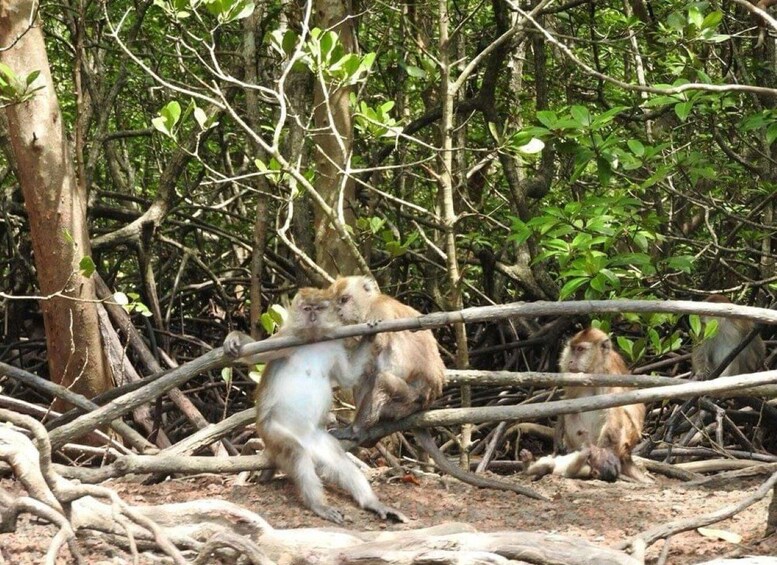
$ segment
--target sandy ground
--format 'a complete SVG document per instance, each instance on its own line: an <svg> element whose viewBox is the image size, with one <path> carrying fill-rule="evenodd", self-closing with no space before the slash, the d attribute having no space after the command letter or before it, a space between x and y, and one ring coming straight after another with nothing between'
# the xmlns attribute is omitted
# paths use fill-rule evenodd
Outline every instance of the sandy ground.
<svg viewBox="0 0 777 565"><path fill-rule="evenodd" d="M582 538L606 546L613 546L650 527L680 518L696 517L740 500L757 487L766 477L731 481L721 490L704 487L685 487L681 483L660 478L655 486L620 482L613 484L548 477L531 485L550 498L549 502L531 500L516 494L477 489L448 478L441 478L436 475L393 477L377 472L372 484L381 500L401 510L411 519L409 524L387 524L358 508L343 494L330 491L330 502L345 512L347 519L345 528L353 530L414 529L449 522L468 522L481 531L520 530L551 532ZM126 500L134 504L149 505L206 498L231 501L257 512L276 528L322 527L331 525L300 506L292 486L281 476L268 485L236 485L236 477L208 475L168 481L148 486L125 482L108 483ZM736 516L714 526L743 536L740 544L708 538L693 530L671 538L668 564L698 563L719 556L752 555L777 555L777 536L764 538L763 534L769 497ZM9 563L40 563L54 531L51 527L24 518L14 534L0 534L0 555ZM83 532L78 535L90 563L130 563L128 553L109 545L94 533ZM649 548L648 563L656 561L663 541ZM0 486L18 494L19 486L5 478ZM527 481L522 476L510 480Z"/></svg>

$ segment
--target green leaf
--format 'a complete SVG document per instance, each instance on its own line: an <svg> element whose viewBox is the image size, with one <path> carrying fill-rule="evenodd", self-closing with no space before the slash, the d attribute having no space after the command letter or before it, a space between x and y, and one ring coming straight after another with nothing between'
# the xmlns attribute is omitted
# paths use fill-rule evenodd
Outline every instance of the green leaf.
<svg viewBox="0 0 777 565"><path fill-rule="evenodd" d="M564 284L560 291L559 295L559 299L563 300L575 293L579 288L588 283L590 279L587 277L580 277L571 279Z"/></svg>
<svg viewBox="0 0 777 565"><path fill-rule="evenodd" d="M626 143L633 154L639 157L643 156L645 152L645 148L643 144L638 140L635 139L631 139Z"/></svg>
<svg viewBox="0 0 777 565"><path fill-rule="evenodd" d="M558 120L557 116L554 112L545 110L537 112L537 119L547 128L551 130L555 129L555 126Z"/></svg>
<svg viewBox="0 0 777 565"><path fill-rule="evenodd" d="M268 312L269 315L274 322L280 326L284 324L288 318L288 312L282 305L278 304L274 304L269 307Z"/></svg>
<svg viewBox="0 0 777 565"><path fill-rule="evenodd" d="M418 67L411 65L406 65L405 70L410 77L415 78L426 78L427 74L424 70Z"/></svg>
<svg viewBox="0 0 777 565"><path fill-rule="evenodd" d="M690 6L688 9L688 22L693 25L694 25L701 30L704 18L700 10L697 6Z"/></svg>
<svg viewBox="0 0 777 565"><path fill-rule="evenodd" d="M704 331L704 339L708 339L717 335L718 329L718 320L713 318L708 320L705 324Z"/></svg>
<svg viewBox="0 0 777 565"><path fill-rule="evenodd" d="M722 12L718 11L713 11L708 14L701 23L699 27L702 29L714 28L722 21L723 17Z"/></svg>
<svg viewBox="0 0 777 565"><path fill-rule="evenodd" d="M181 108L180 104L176 101L171 101L160 111L160 115L164 118L170 127L174 126L180 118L181 114Z"/></svg>
<svg viewBox="0 0 777 565"><path fill-rule="evenodd" d="M570 112L575 121L579 123L582 127L587 127L591 125L591 116L589 110L584 106L576 105L571 107Z"/></svg>
<svg viewBox="0 0 777 565"><path fill-rule="evenodd" d="M692 313L689 317L689 322L691 330L692 335L696 336L700 336L702 326L700 316Z"/></svg>
<svg viewBox="0 0 777 565"><path fill-rule="evenodd" d="M96 268L95 264L91 257L85 256L79 261L79 270L82 276L89 278L95 272Z"/></svg>
<svg viewBox="0 0 777 565"><path fill-rule="evenodd" d="M25 80L26 86L30 86L38 77L40 75L40 71L39 70L35 70L30 73L27 76Z"/></svg>
<svg viewBox="0 0 777 565"><path fill-rule="evenodd" d="M128 297L125 293L121 292L115 292L112 296L113 300L118 304L124 306L129 304L130 302Z"/></svg>
<svg viewBox="0 0 777 565"><path fill-rule="evenodd" d="M272 335L275 330L276 324L272 317L269 313L266 312L260 315L260 322L263 328L267 334Z"/></svg>
<svg viewBox="0 0 777 565"><path fill-rule="evenodd" d="M687 101L676 104L674 108L677 116L681 121L685 121L690 113L693 107L694 101Z"/></svg>
<svg viewBox="0 0 777 565"><path fill-rule="evenodd" d="M220 374L222 379L227 385L227 386L231 386L233 374L232 367L223 367Z"/></svg>

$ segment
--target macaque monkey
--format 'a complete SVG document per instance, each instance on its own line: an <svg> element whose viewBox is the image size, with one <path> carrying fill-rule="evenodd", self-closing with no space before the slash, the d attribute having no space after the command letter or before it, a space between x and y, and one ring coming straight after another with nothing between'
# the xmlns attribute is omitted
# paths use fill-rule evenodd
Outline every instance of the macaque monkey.
<svg viewBox="0 0 777 565"><path fill-rule="evenodd" d="M692 362L694 374L704 379L720 366L729 353L738 346L741 342L753 329L754 325L750 320L742 319L724 318L703 316L702 319L705 323L715 319L718 325L717 333L712 337L703 341L693 349ZM765 345L760 336L756 335L750 342L730 363L719 376L731 376L756 372L762 368L765 355ZM721 295L711 295L704 302L731 304L727 298Z"/></svg>
<svg viewBox="0 0 777 565"><path fill-rule="evenodd" d="M406 331L381 333L368 340L355 340L348 342L350 347L369 347L372 363L366 364L366 370L354 366L354 375L345 380L357 381L353 387L356 404L356 415L352 426L333 432L335 437L361 442L365 431L379 421L397 420L428 407L442 392L445 369L436 340L429 330L414 332ZM330 287L340 321L345 324L371 322L421 315L418 311L381 292L375 280L364 276L352 276L339 279ZM541 495L521 485L478 475L464 470L449 461L439 448L428 430L415 430L416 440L444 472L466 483L482 488L490 488L513 491L536 499L544 499Z"/></svg>
<svg viewBox="0 0 777 565"><path fill-rule="evenodd" d="M568 478L585 479L597 479L609 482L615 482L621 472L621 462L617 455L609 448L601 448L594 445L587 445L576 451L563 455L546 455L535 461L532 453L525 449L520 450L519 456L524 465L524 474L534 476L534 480L539 480L544 476L550 474Z"/></svg>
<svg viewBox="0 0 777 565"><path fill-rule="evenodd" d="M370 343L373 362L363 374L359 375L354 388L356 414L352 426L336 432L336 437L359 440L365 430L379 421L397 420L429 407L433 400L441 395L444 381L444 364L439 353L437 342L430 330L414 332L406 331L380 333L371 338ZM371 322L417 316L419 312L391 297L381 293L374 279L363 276L352 276L338 279L330 287L339 319L344 324ZM366 347L365 340L353 340L351 347Z"/></svg>
<svg viewBox="0 0 777 565"><path fill-rule="evenodd" d="M320 476L327 479L350 494L362 508L368 509L383 518L406 522L406 518L399 512L381 503L358 467L348 458L336 439L326 432L325 424L332 402L332 384L370 361L369 348L347 349L342 340L308 344L288 350L280 356L276 356L266 365L256 392L256 426L258 435L264 440L267 458L294 481L305 505L322 518L341 524L344 518L340 511L327 505ZM300 289L292 303L289 317L281 330L282 334L314 339L341 325L333 308L326 290ZM244 338L233 332L224 343L225 352L238 358ZM272 478L273 471L269 470L260 477L265 481ZM262 354L259 359L266 361L267 357Z"/></svg>
<svg viewBox="0 0 777 565"><path fill-rule="evenodd" d="M633 461L630 453L640 438L645 418L645 407L642 403L572 414L561 415L558 420L554 440L554 448L558 452L579 450L589 445L612 450L620 461L622 474L641 482L650 482ZM630 374L620 355L614 351L609 337L599 329L589 327L573 336L562 351L559 363L562 372L602 374ZM565 398L571 399L625 391L624 387L564 387Z"/></svg>

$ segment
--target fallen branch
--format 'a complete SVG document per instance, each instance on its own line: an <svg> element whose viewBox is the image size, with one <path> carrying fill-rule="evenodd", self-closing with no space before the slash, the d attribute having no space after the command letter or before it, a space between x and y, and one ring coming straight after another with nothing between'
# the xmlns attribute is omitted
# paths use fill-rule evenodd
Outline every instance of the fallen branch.
<svg viewBox="0 0 777 565"><path fill-rule="evenodd" d="M769 479L750 495L738 502L727 506L708 514L687 519L676 520L650 529L635 536L632 540L619 545L623 550L630 547L636 549L641 546L648 547L657 541L679 533L716 523L731 517L767 496L777 482L777 473L774 473Z"/></svg>
<svg viewBox="0 0 777 565"><path fill-rule="evenodd" d="M617 300L613 301L582 301L517 303L495 306L469 308L454 312L440 312L417 317L382 321L376 324L357 324L336 329L326 340L374 334L387 331L422 330L457 323L484 322L516 317L527 317L629 312L658 312L682 314L694 314L751 319L768 324L777 324L777 312L767 309L730 304L684 301ZM119 398L104 406L96 409L53 431L51 435L52 446L57 447L125 414L140 405L151 401L175 387L179 387L199 373L221 367L233 361L224 356L220 347L173 370L146 386ZM250 355L287 347L298 346L308 342L292 337L279 337L244 345L243 354ZM769 379L755 382L752 386L777 382Z"/></svg>
<svg viewBox="0 0 777 565"><path fill-rule="evenodd" d="M366 432L365 442L375 441L389 434L415 428L516 420L532 420L565 414L582 412L632 404L654 402L677 398L690 398L703 395L723 395L764 384L777 383L777 371L767 371L743 376L720 378L714 381L694 382L670 386L662 386L648 389L600 395L570 400L561 400L538 404L511 406L495 406L453 409L442 409L418 413L399 421L378 424Z"/></svg>

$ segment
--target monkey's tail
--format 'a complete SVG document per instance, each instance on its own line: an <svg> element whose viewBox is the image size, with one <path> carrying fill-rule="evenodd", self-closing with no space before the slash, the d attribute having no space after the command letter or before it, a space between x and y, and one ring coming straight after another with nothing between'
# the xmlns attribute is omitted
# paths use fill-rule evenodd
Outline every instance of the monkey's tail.
<svg viewBox="0 0 777 565"><path fill-rule="evenodd" d="M430 433L427 429L416 429L414 433L417 440L421 446L432 458L435 463L441 470L465 483L481 488L488 488L512 491L534 499L548 501L548 498L529 488L514 483L481 476L469 471L465 470L450 462L447 458L437 446Z"/></svg>

